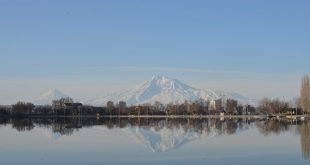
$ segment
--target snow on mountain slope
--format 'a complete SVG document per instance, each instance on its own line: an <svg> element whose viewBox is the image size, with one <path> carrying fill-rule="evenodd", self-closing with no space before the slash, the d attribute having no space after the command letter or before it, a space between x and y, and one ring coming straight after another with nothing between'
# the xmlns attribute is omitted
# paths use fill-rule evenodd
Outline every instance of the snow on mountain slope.
<svg viewBox="0 0 310 165"><path fill-rule="evenodd" d="M153 152L165 152L179 148L183 146L196 140L214 138L212 137L217 136L217 132L213 130L209 130L205 129L200 132L198 132L193 129L188 129L180 127L171 128L167 126L164 126L160 129L152 127L150 128L145 128L137 126L128 126L124 128L116 128L110 129L106 127L93 127L94 130L102 132L106 134L112 134L117 135L131 139L141 144L142 144Z"/></svg>
<svg viewBox="0 0 310 165"><path fill-rule="evenodd" d="M140 142L146 146L154 152L165 152L174 149L176 149L182 146L195 140L201 139L202 137L205 138L216 136L216 134L205 131L204 130L201 134L200 132L196 132L193 130L186 130L183 128L169 128L165 127L159 130L157 130L153 128L147 129L136 127L131 127L133 128L128 128L131 132L128 131L127 133L131 133L133 138Z"/></svg>
<svg viewBox="0 0 310 165"><path fill-rule="evenodd" d="M44 93L40 96L34 100L32 102L36 105L46 105L51 104L53 100L59 99L62 98L67 97L69 96L56 89L52 89L54 90L50 90Z"/></svg>
<svg viewBox="0 0 310 165"><path fill-rule="evenodd" d="M153 103L157 101L164 104L173 103L182 103L187 100L188 101L195 101L200 99L207 100L213 100L221 98L223 95L226 98L232 98L236 99L241 102L246 102L250 100L236 93L221 92L217 92L210 90L203 90L194 88L189 86L178 80L162 76L153 76L151 80L145 82L141 85L133 89L117 94L109 95L88 101L86 103L93 105L104 105L108 101L118 102L119 101L126 101L128 105L133 105L147 103Z"/></svg>
<svg viewBox="0 0 310 165"><path fill-rule="evenodd" d="M202 140L206 141L207 140L221 135L228 130L219 130L215 127L205 127L201 129L192 128L187 125L178 126L174 127L162 121L160 125L148 127L131 126L129 125L123 128L116 128L110 129L106 127L94 127L95 130L108 134L120 135L120 136L135 140L137 142L142 144L153 152L165 152L179 148L190 143L198 140ZM240 127L233 133L239 133L244 131L248 129L248 127Z"/></svg>

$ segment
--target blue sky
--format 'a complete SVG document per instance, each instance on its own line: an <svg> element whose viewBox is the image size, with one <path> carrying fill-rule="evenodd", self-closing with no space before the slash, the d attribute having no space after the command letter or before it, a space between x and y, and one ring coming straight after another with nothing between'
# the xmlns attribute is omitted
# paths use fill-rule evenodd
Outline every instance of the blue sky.
<svg viewBox="0 0 310 165"><path fill-rule="evenodd" d="M310 56L310 2L306 0L259 0L255 1L241 0L217 0L211 1L187 0L159 0L155 1L139 0L88 1L76 0L27 0L0 0L0 96L0 103L8 103L21 99L35 97L45 90L52 88L57 88L71 95L79 97L87 97L99 95L103 93L132 87L148 79L155 74L165 75L179 79L193 86L201 88L212 88L236 91L251 97L257 98L267 95L274 97L295 97L298 93L301 76L310 72L309 66Z"/></svg>

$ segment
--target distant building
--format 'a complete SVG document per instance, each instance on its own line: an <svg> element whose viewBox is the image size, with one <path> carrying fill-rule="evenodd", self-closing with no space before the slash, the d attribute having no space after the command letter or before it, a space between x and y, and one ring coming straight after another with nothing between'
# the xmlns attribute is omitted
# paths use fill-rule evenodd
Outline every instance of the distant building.
<svg viewBox="0 0 310 165"><path fill-rule="evenodd" d="M214 108L218 111L222 111L223 109L222 99L219 99L215 101L215 107L217 108Z"/></svg>
<svg viewBox="0 0 310 165"><path fill-rule="evenodd" d="M114 109L114 103L112 101L108 101L106 107L108 108L106 109L110 111Z"/></svg>
<svg viewBox="0 0 310 165"><path fill-rule="evenodd" d="M245 105L243 109L243 115L248 115L255 114L256 113L256 109L253 107L249 105Z"/></svg>
<svg viewBox="0 0 310 165"><path fill-rule="evenodd" d="M121 112L125 112L126 110L126 102L122 101L120 101L118 106L120 107L118 107L119 109L120 114Z"/></svg>
<svg viewBox="0 0 310 165"><path fill-rule="evenodd" d="M222 103L222 99L218 99L216 100L211 100L207 103L209 104L208 106L208 110L210 115L217 115L224 116L225 114L225 113Z"/></svg>
<svg viewBox="0 0 310 165"><path fill-rule="evenodd" d="M72 109L70 110L74 109L78 109L82 106L84 105L81 103L64 103L65 107L65 109Z"/></svg>
<svg viewBox="0 0 310 165"><path fill-rule="evenodd" d="M54 109L61 109L65 107L64 102L63 102L59 100L53 100L52 107Z"/></svg>
<svg viewBox="0 0 310 165"><path fill-rule="evenodd" d="M210 100L209 103L208 109L209 111L216 110L216 102L214 100Z"/></svg>
<svg viewBox="0 0 310 165"><path fill-rule="evenodd" d="M81 109L83 105L80 103L64 103L65 107L65 110L69 112L67 113L71 113L73 115L81 115Z"/></svg>
<svg viewBox="0 0 310 165"><path fill-rule="evenodd" d="M53 113L52 108L52 107L48 105L43 106L41 105L37 105L39 106L35 106L32 110L32 113L35 114L49 114Z"/></svg>
<svg viewBox="0 0 310 165"><path fill-rule="evenodd" d="M138 115L139 116L141 112L142 108L141 106L136 106L136 108L135 106L133 110L128 113L131 115Z"/></svg>
<svg viewBox="0 0 310 165"><path fill-rule="evenodd" d="M54 109L65 109L66 107L66 103L73 103L73 99L69 97L65 97L67 98L62 98L57 100L53 100L52 103L53 110Z"/></svg>

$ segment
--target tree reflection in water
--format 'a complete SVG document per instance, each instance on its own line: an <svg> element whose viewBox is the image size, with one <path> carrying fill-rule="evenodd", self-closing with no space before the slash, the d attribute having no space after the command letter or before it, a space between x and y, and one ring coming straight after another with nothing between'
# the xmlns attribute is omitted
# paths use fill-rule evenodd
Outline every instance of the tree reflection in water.
<svg viewBox="0 0 310 165"><path fill-rule="evenodd" d="M305 121L307 122L302 123L300 127L300 131L301 145L303 156L304 159L309 159L310 155L310 123L309 121Z"/></svg>
<svg viewBox="0 0 310 165"><path fill-rule="evenodd" d="M246 130L252 127L256 127L262 135L268 136L273 134L277 135L281 133L294 130L300 135L302 154L304 159L310 159L310 121L298 121L271 119L254 119L238 118L226 119L214 118L200 119L178 118L174 119L166 118L161 119L157 118L126 118L122 119L116 118L102 118L98 119L94 118L0 118L0 126L8 124L18 131L30 131L36 127L51 129L55 133L62 135L69 136L80 129L86 127L103 126L109 129L119 128L124 129L128 127L137 127L138 129L160 131L165 129L165 131L181 130L184 132L181 136L185 135L190 139L191 138L189 133L194 133L195 137L204 136L210 136L214 133L219 136L224 135L232 135L244 130ZM159 144L151 144L155 146Z"/></svg>

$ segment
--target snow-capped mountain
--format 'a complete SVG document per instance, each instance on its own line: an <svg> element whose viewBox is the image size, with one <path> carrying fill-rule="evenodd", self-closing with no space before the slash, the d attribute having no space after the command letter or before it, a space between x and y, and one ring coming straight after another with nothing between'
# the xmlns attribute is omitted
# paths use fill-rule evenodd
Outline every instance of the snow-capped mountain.
<svg viewBox="0 0 310 165"><path fill-rule="evenodd" d="M235 93L223 92L208 90L204 90L193 88L178 80L167 77L161 76L153 76L151 80L145 82L141 85L135 88L121 93L103 96L86 102L92 105L104 105L108 101L118 102L119 101L126 101L128 105L134 105L148 103L153 103L157 101L163 104L174 103L182 103L185 101L194 101L202 99L203 100L213 100L218 99L224 96L226 98L232 98L244 103L245 103L251 100L239 94Z"/></svg>
<svg viewBox="0 0 310 165"><path fill-rule="evenodd" d="M56 89L52 89L54 90L50 90L44 93L40 96L34 100L32 102L36 105L47 105L52 103L52 101L58 99L67 97L69 96Z"/></svg>

